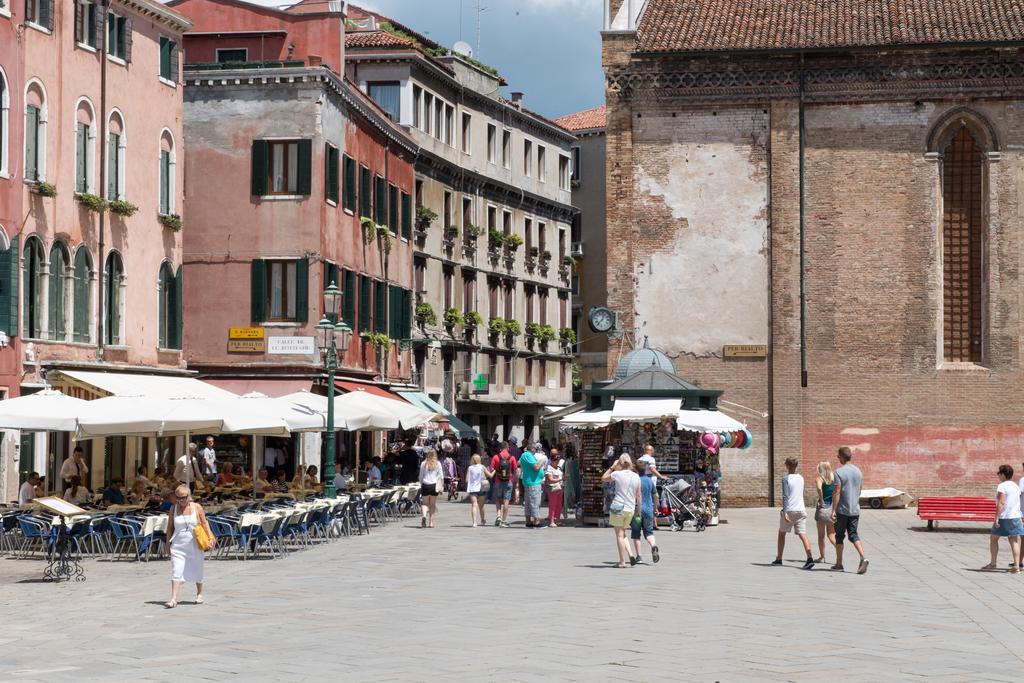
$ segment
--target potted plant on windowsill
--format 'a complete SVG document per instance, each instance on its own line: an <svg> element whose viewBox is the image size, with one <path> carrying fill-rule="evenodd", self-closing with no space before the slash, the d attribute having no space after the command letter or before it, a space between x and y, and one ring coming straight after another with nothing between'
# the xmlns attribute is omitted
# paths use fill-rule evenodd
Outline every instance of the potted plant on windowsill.
<svg viewBox="0 0 1024 683"><path fill-rule="evenodd" d="M437 324L437 318L434 310L431 304L426 302L422 302L416 305L415 314L417 322L421 328L428 325L432 326Z"/></svg>
<svg viewBox="0 0 1024 683"><path fill-rule="evenodd" d="M106 200L94 194L86 192L75 192L75 201L85 208L93 212L99 213L106 209L107 205Z"/></svg>
<svg viewBox="0 0 1024 683"><path fill-rule="evenodd" d="M542 347L546 347L549 342L553 341L556 337L555 329L550 325L544 324L546 325L540 325L537 334L537 338Z"/></svg>
<svg viewBox="0 0 1024 683"><path fill-rule="evenodd" d="M108 206L111 213L123 217L130 217L138 211L138 207L130 202L124 200L118 199L109 202Z"/></svg>
<svg viewBox="0 0 1024 683"><path fill-rule="evenodd" d="M571 328L566 327L561 329L559 333L560 342L564 349L568 351L572 346L576 344L577 338L575 331Z"/></svg>
<svg viewBox="0 0 1024 683"><path fill-rule="evenodd" d="M449 226L445 229L445 246L449 247L449 248L453 247L458 237L458 227L453 225Z"/></svg>
<svg viewBox="0 0 1024 683"><path fill-rule="evenodd" d="M437 213L425 206L419 206L416 210L415 226L417 235L421 237L425 237L431 225L438 217Z"/></svg>
<svg viewBox="0 0 1024 683"><path fill-rule="evenodd" d="M519 322L513 319L505 319L505 330L506 344L510 347L514 345L515 338L522 334L522 328Z"/></svg>
<svg viewBox="0 0 1024 683"><path fill-rule="evenodd" d="M161 224L168 229L176 232L181 230L183 225L181 217L176 214L162 214L158 216Z"/></svg>
<svg viewBox="0 0 1024 683"><path fill-rule="evenodd" d="M483 228L471 223L466 226L465 231L465 235L468 240L476 241L484 232Z"/></svg>
<svg viewBox="0 0 1024 683"><path fill-rule="evenodd" d="M514 253L524 242L523 238L516 234L509 234L504 236L504 243L506 250L510 253Z"/></svg>
<svg viewBox="0 0 1024 683"><path fill-rule="evenodd" d="M464 331L468 340L472 340L476 332L477 327L483 322L482 317L477 311L468 311L464 317Z"/></svg>
<svg viewBox="0 0 1024 683"><path fill-rule="evenodd" d="M363 333L362 338L378 352L389 349L392 341L387 334L381 333Z"/></svg>
<svg viewBox="0 0 1024 683"><path fill-rule="evenodd" d="M57 190L54 184L43 181L36 181L30 188L33 193L39 196L52 198L57 196Z"/></svg>
<svg viewBox="0 0 1024 683"><path fill-rule="evenodd" d="M488 327L489 334L493 340L507 332L506 321L502 318L493 317L489 320Z"/></svg>
<svg viewBox="0 0 1024 683"><path fill-rule="evenodd" d="M444 325L450 335L456 327L464 324L464 320L463 316L459 310L453 307L446 310L443 319Z"/></svg>
<svg viewBox="0 0 1024 683"><path fill-rule="evenodd" d="M488 233L488 246L489 250L493 255L497 255L504 242L504 237L503 233L495 229L491 229Z"/></svg>

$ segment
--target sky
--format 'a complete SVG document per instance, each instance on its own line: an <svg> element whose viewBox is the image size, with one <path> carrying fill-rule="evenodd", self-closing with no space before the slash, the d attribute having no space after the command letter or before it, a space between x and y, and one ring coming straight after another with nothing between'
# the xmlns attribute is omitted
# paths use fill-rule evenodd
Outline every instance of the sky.
<svg viewBox="0 0 1024 683"><path fill-rule="evenodd" d="M552 118L597 106L604 103L603 76L600 63L600 34L603 6L602 0L364 0L353 3L389 16L448 48L461 39L471 44L476 58L498 69L509 83L504 94L514 91L524 92L524 106ZM480 47L477 51L477 2L483 10L480 14ZM283 0L257 0L256 4L280 6Z"/></svg>

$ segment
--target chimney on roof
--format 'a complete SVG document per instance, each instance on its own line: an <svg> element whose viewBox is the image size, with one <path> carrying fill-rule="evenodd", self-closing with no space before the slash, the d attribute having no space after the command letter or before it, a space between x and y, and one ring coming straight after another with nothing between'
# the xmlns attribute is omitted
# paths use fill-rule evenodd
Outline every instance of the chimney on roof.
<svg viewBox="0 0 1024 683"><path fill-rule="evenodd" d="M511 103L516 107L521 109L524 92L511 92Z"/></svg>

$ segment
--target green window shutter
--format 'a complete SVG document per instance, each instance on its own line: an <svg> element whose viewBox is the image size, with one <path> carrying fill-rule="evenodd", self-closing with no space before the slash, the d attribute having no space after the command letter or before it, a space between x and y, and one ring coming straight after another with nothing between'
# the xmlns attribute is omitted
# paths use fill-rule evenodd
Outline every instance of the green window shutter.
<svg viewBox="0 0 1024 683"><path fill-rule="evenodd" d="M88 127L86 124L79 122L76 129L76 173L75 192L86 192L88 187L87 180Z"/></svg>
<svg viewBox="0 0 1024 683"><path fill-rule="evenodd" d="M399 330L395 323L400 323L399 315L400 301L399 303L400 290L395 287L388 287L388 307L389 311L388 320L388 336L393 339L400 338Z"/></svg>
<svg viewBox="0 0 1024 683"><path fill-rule="evenodd" d="M118 192L119 160L118 154L119 146L119 135L110 132L108 143L108 179L107 198L113 200L121 199ZM163 194L163 188L161 188L161 194ZM161 157L165 153L161 152ZM164 160L161 158L161 164Z"/></svg>
<svg viewBox="0 0 1024 683"><path fill-rule="evenodd" d="M169 348L169 335L170 323L169 300L171 295L166 272L166 266L161 266L159 277L158 310L158 348Z"/></svg>
<svg viewBox="0 0 1024 683"><path fill-rule="evenodd" d="M74 308L73 333L73 341L87 343L90 338L89 323L90 271L87 251L81 247L75 255L73 304Z"/></svg>
<svg viewBox="0 0 1024 683"><path fill-rule="evenodd" d="M130 63L132 59L133 27L132 17L127 17L123 19L123 31L124 53L123 57L125 61Z"/></svg>
<svg viewBox="0 0 1024 683"><path fill-rule="evenodd" d="M388 331L387 324L387 284L379 281L375 282L374 303L374 320L373 329L375 333L383 333Z"/></svg>
<svg viewBox="0 0 1024 683"><path fill-rule="evenodd" d="M174 325L171 330L172 334L172 344L171 348L178 349L182 349L183 335L183 266L179 266L176 273L174 281L175 285L174 294Z"/></svg>
<svg viewBox="0 0 1024 683"><path fill-rule="evenodd" d="M377 176L374 180L374 221L378 224L387 225L386 209L387 197L387 186L385 180Z"/></svg>
<svg viewBox="0 0 1024 683"><path fill-rule="evenodd" d="M53 30L53 0L39 0L39 7L40 25L50 30Z"/></svg>
<svg viewBox="0 0 1024 683"><path fill-rule="evenodd" d="M177 84L179 79L179 49L176 41L171 41L170 46L170 80Z"/></svg>
<svg viewBox="0 0 1024 683"><path fill-rule="evenodd" d="M63 253L59 247L51 250L50 255L50 269L48 293L49 323L49 329L50 339L62 339L65 331L64 318L64 291L65 265Z"/></svg>
<svg viewBox="0 0 1024 683"><path fill-rule="evenodd" d="M371 183L371 176L368 168L360 167L359 208L360 217L371 217L372 206L371 205L372 196Z"/></svg>
<svg viewBox="0 0 1024 683"><path fill-rule="evenodd" d="M307 322L309 317L309 264L307 259L301 258L296 261L296 320L299 322Z"/></svg>
<svg viewBox="0 0 1024 683"><path fill-rule="evenodd" d="M343 320L354 330L356 327L355 315L356 307L356 275L353 271L345 269L343 272L343 305L342 312Z"/></svg>
<svg viewBox="0 0 1024 683"><path fill-rule="evenodd" d="M328 144L325 148L325 198L337 204L339 200L339 154L338 149Z"/></svg>
<svg viewBox="0 0 1024 683"><path fill-rule="evenodd" d="M345 155L344 160L344 177L343 181L344 183L343 200L345 209L355 212L356 208L356 167L355 160Z"/></svg>
<svg viewBox="0 0 1024 683"><path fill-rule="evenodd" d="M388 223L393 234L398 237L400 227L399 208L399 191L397 187L393 186L389 186L389 204Z"/></svg>
<svg viewBox="0 0 1024 683"><path fill-rule="evenodd" d="M107 31L107 50L109 55L117 56L117 26L118 22L116 17L112 14L108 14Z"/></svg>
<svg viewBox="0 0 1024 683"><path fill-rule="evenodd" d="M297 194L307 196L311 194L312 154L312 141L308 139L298 140L298 161Z"/></svg>
<svg viewBox="0 0 1024 683"><path fill-rule="evenodd" d="M412 223L411 196L407 193L402 192L401 195L401 229L402 237L406 239L411 239Z"/></svg>
<svg viewBox="0 0 1024 683"><path fill-rule="evenodd" d="M267 194L267 190L269 153L269 143L265 140L253 140L252 145L251 190L251 195L256 196L263 196Z"/></svg>
<svg viewBox="0 0 1024 683"><path fill-rule="evenodd" d="M0 331L7 333L9 337L16 337L18 333L18 290L19 276L18 247L19 236L15 235L11 240L10 246L6 251L0 252Z"/></svg>
<svg viewBox="0 0 1024 683"><path fill-rule="evenodd" d="M263 323L266 319L267 288L266 275L266 262L262 259L257 259L252 261L251 266L251 319L253 323Z"/></svg>
<svg viewBox="0 0 1024 683"><path fill-rule="evenodd" d="M30 104L27 108L26 120L25 149L25 177L29 180L38 180L38 147L39 121L40 109Z"/></svg>
<svg viewBox="0 0 1024 683"><path fill-rule="evenodd" d="M160 198L159 196L160 205L159 209L160 213L165 215L170 213L170 152L166 151L161 151L160 156L160 176L159 180L160 184Z"/></svg>
<svg viewBox="0 0 1024 683"><path fill-rule="evenodd" d="M172 41L165 37L161 36L160 41L159 56L160 54L160 76L166 79L170 79L171 71L171 49Z"/></svg>
<svg viewBox="0 0 1024 683"><path fill-rule="evenodd" d="M371 280L366 276L359 276L359 332L369 332L371 329Z"/></svg>
<svg viewBox="0 0 1024 683"><path fill-rule="evenodd" d="M403 290L404 294L403 310L404 314L403 338L407 339L411 338L412 308L412 294L411 290Z"/></svg>

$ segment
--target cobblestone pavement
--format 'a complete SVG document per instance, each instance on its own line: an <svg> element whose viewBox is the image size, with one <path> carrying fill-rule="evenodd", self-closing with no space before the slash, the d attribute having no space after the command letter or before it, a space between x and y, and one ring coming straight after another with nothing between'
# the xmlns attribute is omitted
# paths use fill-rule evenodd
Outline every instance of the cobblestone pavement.
<svg viewBox="0 0 1024 683"><path fill-rule="evenodd" d="M777 510L726 510L723 524L706 532L660 532L661 564L615 570L612 531L595 528L524 529L469 528L467 505L443 504L438 529L421 531L414 518L280 560L206 562L207 604L164 610L169 564L87 561L87 583L56 586L37 582L42 562L0 559L0 681L108 680L267 680L333 674L344 680L542 680L847 681L912 680L946 681L1019 680L1024 673L1024 577L975 569L986 563L988 538L980 525L955 525L927 534L911 511L865 512L860 524L872 566L866 575L801 570L802 550L791 535L784 567L773 567Z"/></svg>

